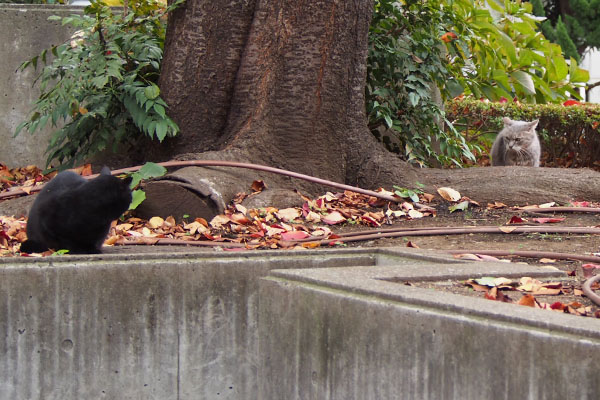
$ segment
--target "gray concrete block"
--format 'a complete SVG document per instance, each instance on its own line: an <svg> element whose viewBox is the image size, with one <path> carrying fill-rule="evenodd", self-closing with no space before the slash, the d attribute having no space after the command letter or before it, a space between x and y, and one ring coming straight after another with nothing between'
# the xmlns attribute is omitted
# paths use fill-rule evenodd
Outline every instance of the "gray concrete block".
<svg viewBox="0 0 600 400"><path fill-rule="evenodd" d="M403 285L402 281L426 278L432 273L449 278L449 265L429 265L425 274L422 263L405 264L368 267L274 271L260 282L259 346L260 354L259 398L312 399L537 399L597 399L600 388L600 371L597 360L600 355L600 321L542 310ZM502 271L497 264L477 263L450 267L455 277L465 278L480 275L530 275L532 267L517 265L505 265L513 271Z"/></svg>

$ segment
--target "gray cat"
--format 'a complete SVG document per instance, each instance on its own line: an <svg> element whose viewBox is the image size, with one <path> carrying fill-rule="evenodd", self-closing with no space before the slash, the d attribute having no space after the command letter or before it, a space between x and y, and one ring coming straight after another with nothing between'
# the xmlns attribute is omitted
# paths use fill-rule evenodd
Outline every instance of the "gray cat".
<svg viewBox="0 0 600 400"><path fill-rule="evenodd" d="M540 143L535 128L537 127L539 120L530 122L520 121L516 121L503 117L504 127L497 136L491 150L492 166L528 166L539 167L541 148Z"/></svg>

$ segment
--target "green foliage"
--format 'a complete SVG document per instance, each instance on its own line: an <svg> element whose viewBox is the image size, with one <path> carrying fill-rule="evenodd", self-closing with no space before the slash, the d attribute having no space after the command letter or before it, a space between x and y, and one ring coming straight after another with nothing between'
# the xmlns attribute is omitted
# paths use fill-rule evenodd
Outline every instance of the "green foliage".
<svg viewBox="0 0 600 400"><path fill-rule="evenodd" d="M401 4L390 0L377 0L370 29L366 94L369 126L374 135L382 140L389 150L399 153L408 160L423 166L435 159L444 165L455 163L463 157L472 158L471 150L461 135L454 131L443 131L444 114L435 98L435 90L446 78L448 74L442 43L439 38L447 22L447 16L441 9L441 2L436 0L426 2L407 0ZM431 143L440 143L440 149L436 152Z"/></svg>
<svg viewBox="0 0 600 400"><path fill-rule="evenodd" d="M394 194L402 198L409 198L414 202L419 202L419 195L424 193L421 189L424 185L421 184L417 182L416 185L420 187L419 188L411 189L409 189L401 187L395 185L393 186L394 192Z"/></svg>
<svg viewBox="0 0 600 400"><path fill-rule="evenodd" d="M563 23L561 18L559 17L556 25L555 34L556 41L561 47L563 51L566 56L571 57L580 62L580 56L577 51L576 47L568 33L566 25Z"/></svg>
<svg viewBox="0 0 600 400"><path fill-rule="evenodd" d="M83 15L73 15L62 18L56 16L49 18L78 29L68 42L53 47L21 65L21 70L31 67L36 69L40 63L44 65L37 79L40 83L41 94L27 120L18 126L15 135L24 130L34 133L48 124L55 128L47 149L47 165L56 160L61 164L61 168L69 168L81 162L86 158L108 148L115 150L121 146L135 146L136 141L144 135L160 141L178 133L178 127L166 114L167 104L162 100L157 84L163 52L166 13L179 5L183 0L174 1L167 9L154 0L141 0L129 3L131 8L113 13L109 7L100 2L92 0L92 4L86 7Z"/></svg>
<svg viewBox="0 0 600 400"><path fill-rule="evenodd" d="M451 28L458 38L447 43L450 60L450 68L459 86L465 89L465 93L494 100L517 97L521 102L534 103L558 102L571 97L580 98L575 87L584 85L589 79L589 73L579 68L575 59L565 60L560 46L548 41L538 29L537 23L543 21L544 17L537 17L532 14L533 4L519 1L508 1L491 0L487 2L491 9L485 8L475 0L454 0L452 4L455 25Z"/></svg>
<svg viewBox="0 0 600 400"><path fill-rule="evenodd" d="M168 170L166 168L158 164L150 162L146 162L140 169L140 170L131 174L132 180L130 184L130 189L135 189L139 185L142 180L145 180L160 177L165 175ZM141 189L137 189L132 191L132 201L130 205L129 210L136 209L146 198L145 192Z"/></svg>
<svg viewBox="0 0 600 400"><path fill-rule="evenodd" d="M556 104L535 105L516 102L496 103L472 99L455 99L446 103L447 117L459 128L468 141L478 142L485 151L479 155L480 161L485 161L491 145L497 134L503 127L502 117L506 116L512 119L528 121L539 119L537 131L542 143L542 164L546 166L565 167L586 167L600 169L600 105L584 103L567 106Z"/></svg>
<svg viewBox="0 0 600 400"><path fill-rule="evenodd" d="M481 152L476 142L470 143L449 124L435 98L436 87L444 100L463 94L493 100L518 98L521 102L534 103L560 102L571 97L580 98L576 87L589 81L589 73L578 67L576 58L565 60L560 46L550 42L540 33L537 24L545 18L532 15L533 5L520 1L488 0L489 8L480 0L435 0L424 2L416 0L377 0L370 30L366 96L370 130L390 149L401 154L404 158L419 165L429 165L435 160L444 165L460 165L464 161L473 162L473 152Z"/></svg>

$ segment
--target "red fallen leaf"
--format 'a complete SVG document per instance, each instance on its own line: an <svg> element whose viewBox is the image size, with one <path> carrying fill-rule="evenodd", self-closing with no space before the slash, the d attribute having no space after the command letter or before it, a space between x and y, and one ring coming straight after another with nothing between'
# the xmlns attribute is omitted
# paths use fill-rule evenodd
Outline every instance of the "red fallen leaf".
<svg viewBox="0 0 600 400"><path fill-rule="evenodd" d="M593 129L597 129L600 124L600 122L599 121L595 121L592 125Z"/></svg>
<svg viewBox="0 0 600 400"><path fill-rule="evenodd" d="M566 307L564 304L558 301L555 302L550 305L550 307L551 309L556 310L564 311Z"/></svg>
<svg viewBox="0 0 600 400"><path fill-rule="evenodd" d="M264 230L260 230L260 231L252 233L250 236L252 238L261 238L265 236L265 232Z"/></svg>
<svg viewBox="0 0 600 400"><path fill-rule="evenodd" d="M574 100L568 100L563 103L563 106L569 106L578 105L582 105L582 103L578 101Z"/></svg>
<svg viewBox="0 0 600 400"><path fill-rule="evenodd" d="M407 247L414 248L420 248L419 246L410 241L407 243Z"/></svg>
<svg viewBox="0 0 600 400"><path fill-rule="evenodd" d="M580 201L582 202L576 201L572 201L570 202L573 207L591 207L591 203L587 201Z"/></svg>
<svg viewBox="0 0 600 400"><path fill-rule="evenodd" d="M251 224L253 222L244 215L240 213L236 213L229 216L230 220L236 224L245 225Z"/></svg>
<svg viewBox="0 0 600 400"><path fill-rule="evenodd" d="M550 217L546 218L542 217L543 218L532 218L531 220L535 222L540 224L549 223L556 223L564 221L566 219L563 217Z"/></svg>
<svg viewBox="0 0 600 400"><path fill-rule="evenodd" d="M370 216L368 215L364 215L360 217L362 221L366 222L367 224L372 226L379 227L381 224L376 220Z"/></svg>
<svg viewBox="0 0 600 400"><path fill-rule="evenodd" d="M512 216L512 217L508 223L509 224L515 224L522 223L526 222L526 220L518 216Z"/></svg>
<svg viewBox="0 0 600 400"><path fill-rule="evenodd" d="M586 279L590 278L596 275L597 270L600 269L600 265L594 264L584 264L583 266L582 264L583 275Z"/></svg>
<svg viewBox="0 0 600 400"><path fill-rule="evenodd" d="M281 235L282 240L286 241L299 240L304 239L309 237L311 236L307 233L303 231L292 231L290 232L283 232Z"/></svg>
<svg viewBox="0 0 600 400"><path fill-rule="evenodd" d="M256 180L254 181L253 181L251 185L251 189L255 192L260 192L266 188L267 187L263 180Z"/></svg>
<svg viewBox="0 0 600 400"><path fill-rule="evenodd" d="M525 294L517 303L517 304L531 307L535 307L536 303L535 297L529 294Z"/></svg>

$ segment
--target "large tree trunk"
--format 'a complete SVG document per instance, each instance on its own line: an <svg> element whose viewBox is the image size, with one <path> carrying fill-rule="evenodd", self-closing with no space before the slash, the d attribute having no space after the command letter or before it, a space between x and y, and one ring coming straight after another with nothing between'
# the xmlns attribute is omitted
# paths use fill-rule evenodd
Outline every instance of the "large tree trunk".
<svg viewBox="0 0 600 400"><path fill-rule="evenodd" d="M163 95L170 106L169 113L181 128L181 134L153 153L155 159L222 159L264 164L339 182L370 188L395 185L413 187L418 182L425 184L430 191L441 186L453 186L475 200L521 203L569 199L573 197L598 198L600 180L595 172L525 168L476 168L464 170L415 169L384 149L367 129L364 101L368 31L372 10L372 0L189 0L170 16L160 84ZM230 197L233 189L243 192L254 179L262 178L273 188L297 188L313 194L325 189L283 177L260 175L253 171L235 171L235 179L229 177L233 170L224 168L205 169L197 168L174 177L172 184L197 187L196 193L221 192ZM164 214L169 214L169 184L163 181L161 202ZM197 173L202 179L189 178Z"/></svg>

